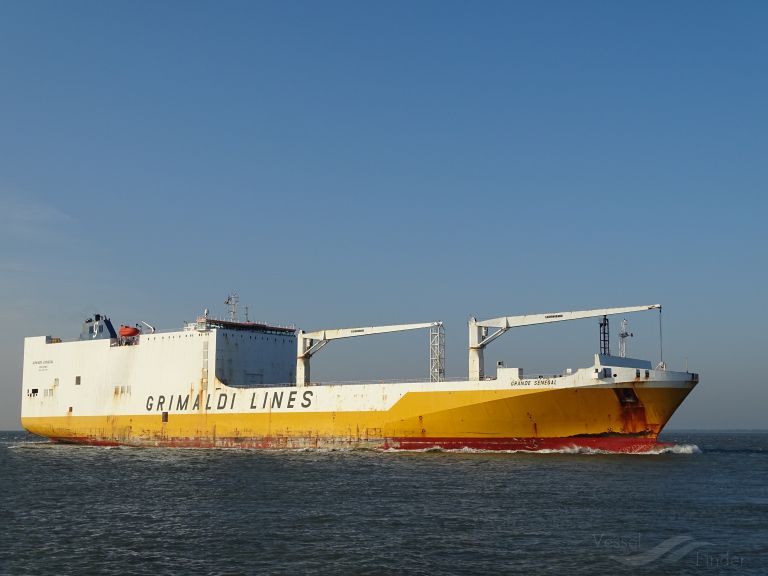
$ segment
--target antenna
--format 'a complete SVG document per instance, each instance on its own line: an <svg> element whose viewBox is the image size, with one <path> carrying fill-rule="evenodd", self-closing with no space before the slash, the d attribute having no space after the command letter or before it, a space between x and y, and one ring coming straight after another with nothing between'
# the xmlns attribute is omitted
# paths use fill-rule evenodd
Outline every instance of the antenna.
<svg viewBox="0 0 768 576"><path fill-rule="evenodd" d="M626 338L633 337L633 333L628 332L628 321L626 318L622 320L621 329L619 335L620 340L619 345L619 354L622 358L626 357Z"/></svg>
<svg viewBox="0 0 768 576"><path fill-rule="evenodd" d="M237 307L239 300L239 296L237 292L231 292L228 296L224 303L229 306L230 321L235 322L237 319Z"/></svg>
<svg viewBox="0 0 768 576"><path fill-rule="evenodd" d="M609 320L606 314L599 322L600 330L600 354L603 355L610 356L609 341Z"/></svg>

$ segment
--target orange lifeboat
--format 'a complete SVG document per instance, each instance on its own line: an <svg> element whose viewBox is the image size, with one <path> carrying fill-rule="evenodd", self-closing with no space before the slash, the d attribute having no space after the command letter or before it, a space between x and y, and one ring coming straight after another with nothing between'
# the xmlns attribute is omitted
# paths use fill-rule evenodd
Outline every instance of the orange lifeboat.
<svg viewBox="0 0 768 576"><path fill-rule="evenodd" d="M138 328L122 325L121 325L119 329L119 335L122 337L128 337L137 336L140 332Z"/></svg>

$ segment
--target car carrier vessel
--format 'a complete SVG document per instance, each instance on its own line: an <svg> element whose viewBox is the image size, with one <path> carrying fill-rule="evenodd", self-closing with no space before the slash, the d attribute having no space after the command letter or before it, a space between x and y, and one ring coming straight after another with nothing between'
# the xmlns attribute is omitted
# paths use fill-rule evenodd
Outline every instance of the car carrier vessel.
<svg viewBox="0 0 768 576"><path fill-rule="evenodd" d="M233 447L270 449L323 448L539 450L581 448L623 452L642 452L658 449L657 436L699 379L697 373L669 371L664 364L625 357L623 342L628 333L623 329L620 356L609 354L608 316L661 309L660 304L469 320L469 370L467 379L445 379L443 325L437 322L302 332L291 327L237 321L234 307L229 320L213 319L207 312L177 331L158 331L146 323L115 329L109 318L98 314L86 320L78 340L68 341L49 336L25 338L21 416L25 430L63 443L175 447ZM430 381L323 384L310 379L310 358L332 340L413 329L430 329ZM600 318L601 344L591 366L548 377L534 376L499 363L494 376L485 374L483 352L486 346L512 328L593 317Z"/></svg>

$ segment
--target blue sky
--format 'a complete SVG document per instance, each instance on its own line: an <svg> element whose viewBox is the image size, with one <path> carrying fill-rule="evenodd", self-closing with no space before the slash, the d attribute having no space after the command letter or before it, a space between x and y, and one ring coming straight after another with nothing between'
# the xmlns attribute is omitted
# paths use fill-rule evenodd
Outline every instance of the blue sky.
<svg viewBox="0 0 768 576"><path fill-rule="evenodd" d="M207 307L223 315L225 294L235 288L258 319L294 323L306 329L434 320L446 321L448 375L466 374L466 318L662 302L665 358L674 369L688 365L702 374L701 384L670 423L674 427L765 428L768 383L762 359L765 354L768 150L768 8L762 2L485 2L66 2L5 2L0 2L0 298L0 428L18 428L23 336L46 334L75 337L84 316L99 310L126 324L142 319L173 329ZM327 380L426 376L427 336L422 333L372 338L327 347L313 365L313 375ZM489 346L486 359L543 371L588 365L598 345L596 320L520 331ZM658 360L657 317L631 317L636 335L629 352Z"/></svg>

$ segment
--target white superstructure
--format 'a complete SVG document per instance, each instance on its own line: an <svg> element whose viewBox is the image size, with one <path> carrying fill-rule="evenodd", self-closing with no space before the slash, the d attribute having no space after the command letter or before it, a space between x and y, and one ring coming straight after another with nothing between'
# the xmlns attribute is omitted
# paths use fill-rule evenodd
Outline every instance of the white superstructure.
<svg viewBox="0 0 768 576"><path fill-rule="evenodd" d="M178 400L187 393L193 396L202 390L205 399L209 393L215 400L220 390L294 385L295 377L295 361L296 339L294 330L281 327L213 320L202 317L178 331L156 332L123 338L117 336L108 318L95 314L95 322L87 321L80 339L72 342L46 336L25 338L23 376L25 400L22 404L22 417L43 415L132 413L137 410L145 411L147 398L163 395L167 403L172 395Z"/></svg>

